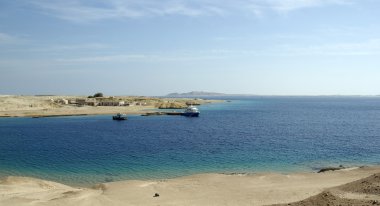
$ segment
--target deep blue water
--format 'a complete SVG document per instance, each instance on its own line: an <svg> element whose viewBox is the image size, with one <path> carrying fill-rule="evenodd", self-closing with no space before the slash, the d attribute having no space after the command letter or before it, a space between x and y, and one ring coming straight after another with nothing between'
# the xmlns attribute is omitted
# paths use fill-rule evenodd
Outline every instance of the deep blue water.
<svg viewBox="0 0 380 206"><path fill-rule="evenodd" d="M130 179L152 179L168 178L206 172L251 172L274 171L284 172L299 171L309 171L323 166L379 164L380 160L380 97L263 97L235 98L230 102L200 106L201 114L200 118L190 118L178 116L158 116L150 117L132 116L126 121L112 121L110 116L95 116L39 118L0 118L0 176L17 175L38 177L75 185L87 185L100 182Z"/></svg>

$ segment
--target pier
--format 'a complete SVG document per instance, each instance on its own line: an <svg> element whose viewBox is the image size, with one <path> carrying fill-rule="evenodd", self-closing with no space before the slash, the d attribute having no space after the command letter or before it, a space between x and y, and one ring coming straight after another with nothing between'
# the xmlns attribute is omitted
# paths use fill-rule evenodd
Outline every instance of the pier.
<svg viewBox="0 0 380 206"><path fill-rule="evenodd" d="M178 115L178 116L182 115L182 112L170 111L172 112L150 112L140 115L143 116L153 116L168 115Z"/></svg>

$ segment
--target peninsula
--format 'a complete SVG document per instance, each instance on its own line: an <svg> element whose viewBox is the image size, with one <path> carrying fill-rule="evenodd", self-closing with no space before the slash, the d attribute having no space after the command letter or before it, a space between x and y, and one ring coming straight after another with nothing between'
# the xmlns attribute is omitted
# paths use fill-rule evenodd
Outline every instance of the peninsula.
<svg viewBox="0 0 380 206"><path fill-rule="evenodd" d="M0 95L0 117L35 117L58 116L85 115L110 114L120 113L133 114L144 114L155 109L182 109L187 107L187 105L198 105L216 102L220 102L220 100L208 100L196 98L166 98L135 96L104 96L102 95L97 97L91 96L66 96L44 95L27 96L19 95Z"/></svg>

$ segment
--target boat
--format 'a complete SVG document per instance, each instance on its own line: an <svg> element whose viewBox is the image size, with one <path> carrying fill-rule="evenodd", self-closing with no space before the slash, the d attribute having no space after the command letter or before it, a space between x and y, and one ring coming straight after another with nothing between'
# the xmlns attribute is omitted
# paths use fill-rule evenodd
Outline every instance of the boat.
<svg viewBox="0 0 380 206"><path fill-rule="evenodd" d="M114 117L113 115L113 120L127 120L127 118L126 114L123 114L120 113L116 114Z"/></svg>
<svg viewBox="0 0 380 206"><path fill-rule="evenodd" d="M197 108L194 106L190 105L185 111L181 113L182 116L193 117L198 117L200 113L198 109L199 108Z"/></svg>

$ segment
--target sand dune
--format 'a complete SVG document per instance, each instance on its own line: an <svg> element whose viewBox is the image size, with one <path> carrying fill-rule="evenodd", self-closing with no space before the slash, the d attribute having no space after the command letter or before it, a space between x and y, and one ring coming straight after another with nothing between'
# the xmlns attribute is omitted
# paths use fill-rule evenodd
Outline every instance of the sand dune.
<svg viewBox="0 0 380 206"><path fill-rule="evenodd" d="M369 205L380 205L380 172L369 177L365 178L349 183L336 187L328 189L321 193L317 195L298 202L293 203L289 204L282 204L284 205L301 206L314 205L318 206L327 205L333 206L346 205L358 206Z"/></svg>
<svg viewBox="0 0 380 206"><path fill-rule="evenodd" d="M123 181L99 184L91 188L76 188L53 182L24 177L9 177L0 182L0 205L18 206L27 205L77 205L82 206L95 205L267 205L294 202L304 200L300 202L291 205L329 205L363 204L377 204L379 197L379 174L370 176L380 172L380 167L366 167L350 170L345 170L322 173L312 173L278 174L273 173L257 174L203 174L173 179L156 181ZM155 193L159 193L160 197L153 197Z"/></svg>

